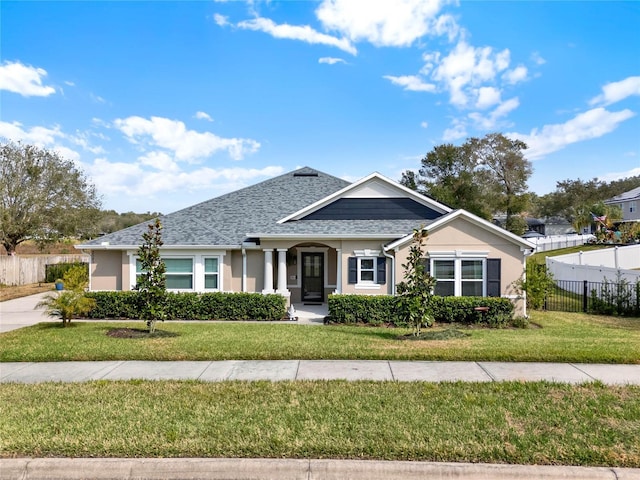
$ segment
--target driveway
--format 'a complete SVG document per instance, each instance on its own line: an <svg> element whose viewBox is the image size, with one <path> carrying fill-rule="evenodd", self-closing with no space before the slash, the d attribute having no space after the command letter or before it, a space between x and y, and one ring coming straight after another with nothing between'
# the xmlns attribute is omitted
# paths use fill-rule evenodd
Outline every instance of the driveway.
<svg viewBox="0 0 640 480"><path fill-rule="evenodd" d="M59 322L59 320L51 319L43 314L44 309L35 309L35 307L42 298L53 292L47 292L20 298L0 302L0 333L6 332L27 326L47 321L54 322Z"/></svg>

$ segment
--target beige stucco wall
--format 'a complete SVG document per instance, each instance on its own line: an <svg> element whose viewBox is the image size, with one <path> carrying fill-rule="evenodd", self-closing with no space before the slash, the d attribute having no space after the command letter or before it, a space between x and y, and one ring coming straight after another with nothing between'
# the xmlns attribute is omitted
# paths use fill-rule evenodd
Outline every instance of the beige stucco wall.
<svg viewBox="0 0 640 480"><path fill-rule="evenodd" d="M520 250L520 246L513 243L505 238L461 218L457 218L448 224L434 231L429 232L425 250L430 251L455 251L453 250L488 252L487 258L501 258L501 296L513 299L516 309L515 315L524 315L524 299L517 298L518 294L513 283L521 277L524 271L524 253ZM396 283L402 280L404 272L401 265L405 263L409 248L411 244L407 243L396 254Z"/></svg>
<svg viewBox="0 0 640 480"><path fill-rule="evenodd" d="M122 263L122 252L118 251L95 251L91 253L91 290L122 290L122 276L123 272Z"/></svg>
<svg viewBox="0 0 640 480"><path fill-rule="evenodd" d="M382 245L388 242L383 240L344 240L341 245L342 267L342 293L347 294L374 295L383 295L392 293L392 279L390 273L390 259L386 260L387 270L386 283L381 285L375 285L368 288L360 288L353 284L348 284L348 258L356 255L354 250L363 250L367 249L377 251L379 251L379 256L383 256L383 252Z"/></svg>

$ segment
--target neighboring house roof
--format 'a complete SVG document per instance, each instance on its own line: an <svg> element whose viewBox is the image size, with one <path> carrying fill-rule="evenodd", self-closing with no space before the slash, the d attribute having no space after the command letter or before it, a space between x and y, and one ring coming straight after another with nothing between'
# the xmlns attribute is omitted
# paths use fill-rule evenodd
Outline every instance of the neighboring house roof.
<svg viewBox="0 0 640 480"><path fill-rule="evenodd" d="M448 224L457 218L461 218L466 220L515 244L519 245L524 249L534 249L535 245L528 241L498 226L464 210L457 209L441 217L425 227L428 232L436 230ZM413 232L391 243L385 247L385 250L390 250L404 245L413 239Z"/></svg>
<svg viewBox="0 0 640 480"><path fill-rule="evenodd" d="M640 186L629 191L623 193L611 198L604 201L605 204L612 204L621 203L627 201L640 200Z"/></svg>

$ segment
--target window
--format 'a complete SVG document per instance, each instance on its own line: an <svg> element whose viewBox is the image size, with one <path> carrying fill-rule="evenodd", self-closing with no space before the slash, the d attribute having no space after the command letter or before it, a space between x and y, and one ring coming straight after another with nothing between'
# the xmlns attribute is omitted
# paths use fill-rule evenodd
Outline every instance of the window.
<svg viewBox="0 0 640 480"><path fill-rule="evenodd" d="M356 256L348 258L348 283L353 284L362 288L379 288L378 285L386 284L386 257L375 256L371 256L372 251L356 251ZM362 252L366 252L366 255L358 255Z"/></svg>
<svg viewBox="0 0 640 480"><path fill-rule="evenodd" d="M358 283L376 283L376 279L375 258L358 258Z"/></svg>
<svg viewBox="0 0 640 480"><path fill-rule="evenodd" d="M445 296L450 296L455 295L455 260L434 260L433 263L432 275L437 281L434 291L434 295Z"/></svg>
<svg viewBox="0 0 640 480"><path fill-rule="evenodd" d="M216 258L204 258L205 280L205 289L219 289L219 260L216 256Z"/></svg>
<svg viewBox="0 0 640 480"><path fill-rule="evenodd" d="M436 284L434 290L434 295L445 296L484 296L486 291L485 283L485 259L447 258L445 259L432 259L431 268L431 274L436 280Z"/></svg>
<svg viewBox="0 0 640 480"><path fill-rule="evenodd" d="M631 201L633 202L630 202L629 212L632 213L636 211L637 209L637 205L636 201Z"/></svg>
<svg viewBox="0 0 640 480"><path fill-rule="evenodd" d="M166 285L167 289L193 289L193 259L189 258L165 258L164 260L166 267Z"/></svg>
<svg viewBox="0 0 640 480"><path fill-rule="evenodd" d="M166 277L166 289L185 290L189 290L193 289L193 258L163 258L166 268L165 279ZM140 260L136 258L136 275L143 273Z"/></svg>

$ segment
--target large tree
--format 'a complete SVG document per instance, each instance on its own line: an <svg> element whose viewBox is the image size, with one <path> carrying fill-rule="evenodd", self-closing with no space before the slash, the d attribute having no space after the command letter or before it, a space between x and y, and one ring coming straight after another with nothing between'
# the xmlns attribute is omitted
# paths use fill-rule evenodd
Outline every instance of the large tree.
<svg viewBox="0 0 640 480"><path fill-rule="evenodd" d="M528 147L523 142L510 139L498 133L493 133L481 138L470 138L461 145L444 144L437 146L422 159L421 167L417 174L410 170L403 173L401 183L422 193L430 196L454 208L461 208L489 220L497 213L507 213L507 228L516 227L518 214L525 210L528 202L527 181L533 171L531 165L522 152Z"/></svg>
<svg viewBox="0 0 640 480"><path fill-rule="evenodd" d="M529 201L527 182L532 173L531 163L524 156L524 152L528 147L523 141L510 139L499 133L491 133L482 138L471 138L466 143L468 154L485 174L485 186L489 187L486 191L495 211L503 211L506 215L505 227L509 230L521 234L522 222L516 221L521 218L519 214L527 208Z"/></svg>
<svg viewBox="0 0 640 480"><path fill-rule="evenodd" d="M77 234L82 231L86 231L86 226L92 224L90 219L99 209L100 203L94 186L77 167L72 161L62 158L58 153L30 145L3 141L0 145L0 242L5 248L8 254L12 254L20 243L31 238L43 242Z"/></svg>

